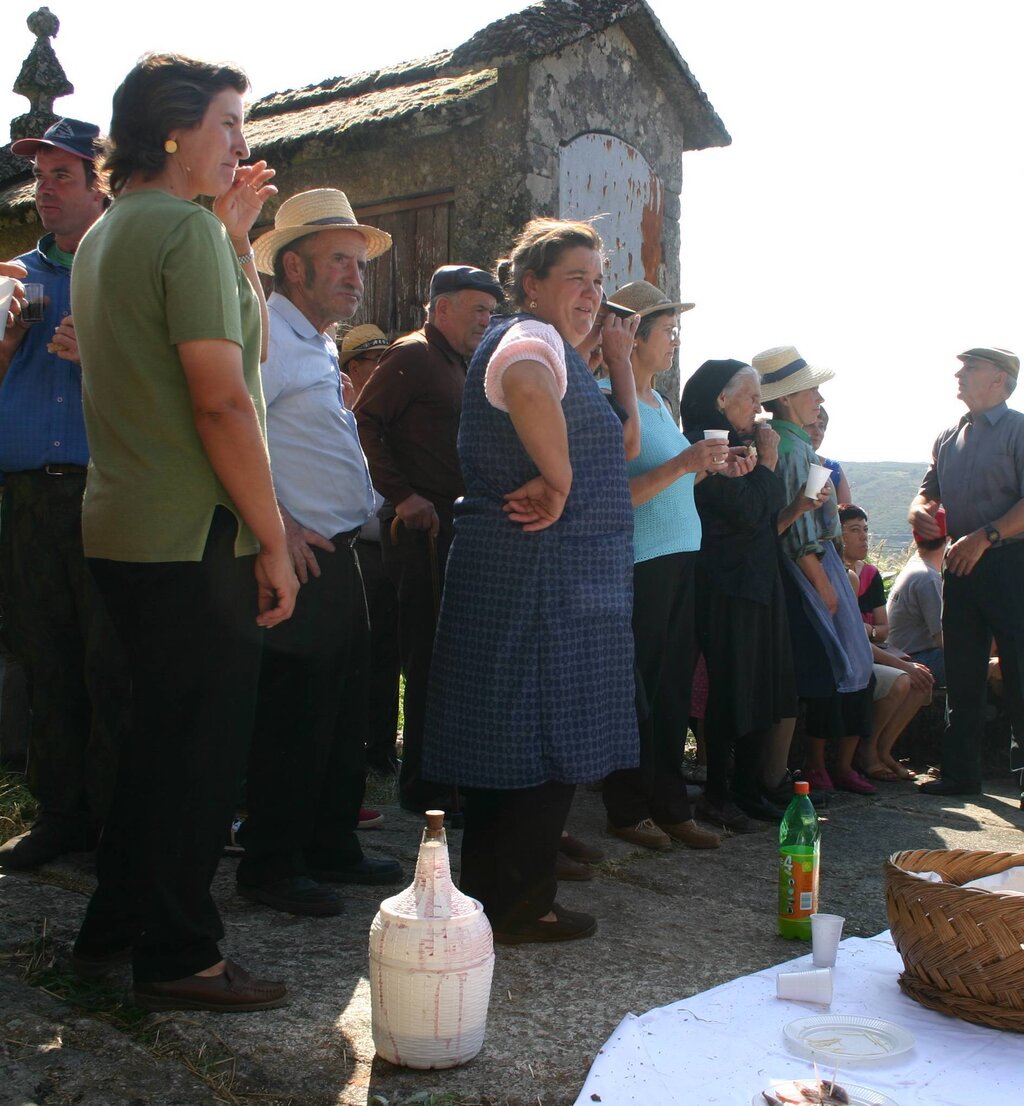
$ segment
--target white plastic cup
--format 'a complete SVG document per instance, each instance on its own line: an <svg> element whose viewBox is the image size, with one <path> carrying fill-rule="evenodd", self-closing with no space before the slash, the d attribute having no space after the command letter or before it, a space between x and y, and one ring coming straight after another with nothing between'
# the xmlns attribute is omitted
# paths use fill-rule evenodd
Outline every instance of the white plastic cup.
<svg viewBox="0 0 1024 1106"><path fill-rule="evenodd" d="M831 1004L833 991L832 968L826 967L801 971L781 972L777 974L777 998L816 1003L826 1005Z"/></svg>
<svg viewBox="0 0 1024 1106"><path fill-rule="evenodd" d="M2 340L5 334L6 322L10 304L16 285L14 278L8 277L0 277L0 340Z"/></svg>
<svg viewBox="0 0 1024 1106"><path fill-rule="evenodd" d="M833 967L836 962L838 945L840 941L845 918L834 914L816 913L811 915L812 947L812 959L816 968Z"/></svg>
<svg viewBox="0 0 1024 1106"><path fill-rule="evenodd" d="M831 470L825 466L813 464L810 466L809 475L805 487L805 495L811 499L815 499L831 477Z"/></svg>
<svg viewBox="0 0 1024 1106"><path fill-rule="evenodd" d="M715 429L708 429L704 431L704 439L711 441L721 441L727 446L729 434L729 430ZM715 461L714 464L725 464L724 458L722 461Z"/></svg>

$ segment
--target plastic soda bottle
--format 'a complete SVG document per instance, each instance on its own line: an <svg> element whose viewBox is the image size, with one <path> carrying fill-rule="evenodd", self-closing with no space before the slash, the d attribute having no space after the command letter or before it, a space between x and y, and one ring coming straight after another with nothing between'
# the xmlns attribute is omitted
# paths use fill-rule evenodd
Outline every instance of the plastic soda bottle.
<svg viewBox="0 0 1024 1106"><path fill-rule="evenodd" d="M820 828L815 811L808 796L810 787L807 781L797 781L794 786L794 796L785 813L779 832L779 877L778 932L784 938L811 940L810 916L817 911L819 883L820 841Z"/></svg>

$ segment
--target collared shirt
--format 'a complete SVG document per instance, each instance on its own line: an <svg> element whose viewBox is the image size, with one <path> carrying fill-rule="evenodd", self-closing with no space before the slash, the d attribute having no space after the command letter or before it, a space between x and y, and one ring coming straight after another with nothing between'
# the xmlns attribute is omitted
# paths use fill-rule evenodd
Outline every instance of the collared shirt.
<svg viewBox="0 0 1024 1106"><path fill-rule="evenodd" d="M397 340L386 351L355 405L360 435L376 489L393 505L416 493L432 501L436 506L451 508L453 501L463 495L464 486L456 448L466 374L466 361L453 350L439 329L427 322L422 329Z"/></svg>
<svg viewBox="0 0 1024 1106"><path fill-rule="evenodd" d="M810 465L818 463L818 458L811 445L809 436L802 427L777 417L772 423L772 428L781 436L778 448L779 460L775 471L785 485L785 502L789 504L802 494L809 474ZM780 537L780 546L790 558L796 561L810 552L820 557L825 553L824 542L838 537L841 533L834 490L832 496L823 506L801 514Z"/></svg>
<svg viewBox="0 0 1024 1106"><path fill-rule="evenodd" d="M957 425L944 431L934 443L932 461L919 490L928 498L942 503L946 510L948 532L954 540L985 526L999 518L1024 497L1024 414L1010 409L1005 402L975 415L966 413Z"/></svg>
<svg viewBox="0 0 1024 1106"><path fill-rule="evenodd" d="M373 513L374 501L367 465L360 446L353 413L344 406L336 343L318 331L287 297L274 292L268 302L270 324L268 356L262 367L263 390L267 407L267 432L272 472L278 499L301 525L328 538L361 527Z"/></svg>
<svg viewBox="0 0 1024 1106"><path fill-rule="evenodd" d="M0 389L0 471L9 472L39 469L49 464L87 464L89 456L82 405L81 369L78 364L61 358L46 349L62 319L71 313L70 268L50 260L45 254L54 244L54 234L48 234L41 239L36 249L17 258L28 270L27 281L42 284L50 302L45 305L43 320L31 326L14 355Z"/></svg>

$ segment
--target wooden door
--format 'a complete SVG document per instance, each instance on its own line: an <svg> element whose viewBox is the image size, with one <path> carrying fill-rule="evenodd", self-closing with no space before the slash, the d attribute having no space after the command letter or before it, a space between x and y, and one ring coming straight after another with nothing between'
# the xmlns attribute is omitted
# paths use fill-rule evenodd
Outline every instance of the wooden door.
<svg viewBox="0 0 1024 1106"><path fill-rule="evenodd" d="M355 213L360 222L380 228L391 235L393 243L391 250L370 262L367 270L363 303L352 324L374 323L392 338L422 327L431 274L441 265L448 263L450 256L450 215L455 193L445 192L403 199L356 209Z"/></svg>

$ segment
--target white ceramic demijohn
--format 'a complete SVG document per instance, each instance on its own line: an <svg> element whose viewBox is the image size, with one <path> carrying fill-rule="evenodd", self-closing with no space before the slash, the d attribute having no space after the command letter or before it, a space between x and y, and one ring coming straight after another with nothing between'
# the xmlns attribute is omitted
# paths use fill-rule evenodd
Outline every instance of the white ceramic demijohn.
<svg viewBox="0 0 1024 1106"><path fill-rule="evenodd" d="M378 1055L394 1064L421 1069L448 1068L470 1061L480 1050L484 1037L494 959L492 930L479 902L461 893L452 883L442 811L429 811L412 884L401 893L382 902L369 934L372 1035Z"/></svg>

